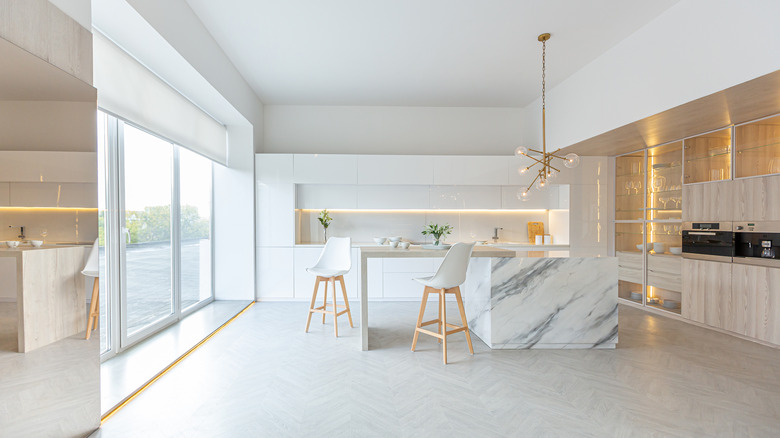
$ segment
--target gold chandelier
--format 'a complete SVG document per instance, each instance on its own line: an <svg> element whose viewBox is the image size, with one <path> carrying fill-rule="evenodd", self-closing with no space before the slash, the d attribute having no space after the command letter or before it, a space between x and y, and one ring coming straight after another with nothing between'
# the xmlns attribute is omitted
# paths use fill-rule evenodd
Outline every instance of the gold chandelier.
<svg viewBox="0 0 780 438"><path fill-rule="evenodd" d="M538 170L536 176L526 189L519 193L518 196L521 200L527 200L530 196L529 191L534 185L541 190L547 185L549 181L555 177L555 172L560 172L560 170L552 165L553 159L561 159L567 168L575 168L579 163L580 159L577 154L571 153L564 156L557 155L560 149L548 153L546 149L546 121L545 117L546 103L546 84L545 80L546 58L546 43L551 37L550 33L544 33L538 36L538 41L542 43L542 140L543 145L541 151L520 146L515 151L515 156L524 156L536 161L529 166L519 169L519 174L525 174L537 165L541 166ZM536 156L529 155L529 151L534 152ZM537 158L540 154L541 158Z"/></svg>

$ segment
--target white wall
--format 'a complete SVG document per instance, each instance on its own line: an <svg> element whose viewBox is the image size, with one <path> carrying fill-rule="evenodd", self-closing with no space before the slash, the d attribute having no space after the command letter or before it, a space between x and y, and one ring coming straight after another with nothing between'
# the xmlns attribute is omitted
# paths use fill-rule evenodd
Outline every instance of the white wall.
<svg viewBox="0 0 780 438"><path fill-rule="evenodd" d="M780 27L777 23L780 16L780 2L773 0L682 0L547 93L547 126L548 144L554 148L564 147L699 98L780 69ZM540 100L526 107L528 113L526 143L541 144ZM648 139L648 145L652 145L654 140Z"/></svg>
<svg viewBox="0 0 780 438"><path fill-rule="evenodd" d="M214 173L215 275L215 300L254 300L255 268L255 232L254 153L251 146L253 134L251 126L243 126L229 125L228 130L229 145L232 156L230 167L214 165Z"/></svg>
<svg viewBox="0 0 780 438"><path fill-rule="evenodd" d="M290 153L366 154L441 155L510 155L520 143L524 111L518 108L363 107L345 106L290 106L268 105L265 109L265 152Z"/></svg>

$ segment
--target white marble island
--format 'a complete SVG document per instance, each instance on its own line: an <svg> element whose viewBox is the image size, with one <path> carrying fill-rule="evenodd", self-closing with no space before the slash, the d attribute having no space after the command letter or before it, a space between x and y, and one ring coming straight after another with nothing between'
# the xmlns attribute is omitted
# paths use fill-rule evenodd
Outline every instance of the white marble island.
<svg viewBox="0 0 780 438"><path fill-rule="evenodd" d="M535 348L560 349L615 348L618 340L617 277L617 259L612 257L519 257L472 260L464 296L466 312L471 331L492 349L524 349Z"/></svg>

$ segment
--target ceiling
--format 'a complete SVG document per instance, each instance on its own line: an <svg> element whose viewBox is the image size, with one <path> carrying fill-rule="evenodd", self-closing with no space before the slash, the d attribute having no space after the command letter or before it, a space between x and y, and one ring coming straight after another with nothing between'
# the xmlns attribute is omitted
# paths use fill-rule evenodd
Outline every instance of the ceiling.
<svg viewBox="0 0 780 438"><path fill-rule="evenodd" d="M549 89L565 79L675 4L678 0L552 0L542 1L520 0L425 0L339 0L323 1L285 0L186 0L264 104L494 107L524 107L541 95L541 45L536 36L544 31L553 34L547 49L547 84Z"/></svg>

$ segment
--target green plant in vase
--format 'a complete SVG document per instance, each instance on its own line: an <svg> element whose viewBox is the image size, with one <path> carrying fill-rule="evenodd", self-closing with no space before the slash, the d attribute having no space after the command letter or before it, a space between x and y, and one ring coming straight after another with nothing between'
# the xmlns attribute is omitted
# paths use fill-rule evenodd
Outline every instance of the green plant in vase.
<svg viewBox="0 0 780 438"><path fill-rule="evenodd" d="M439 245L443 243L447 235L451 234L452 228L449 224L441 225L430 223L432 224L428 224L422 232L423 235L431 235L434 239L434 245Z"/></svg>
<svg viewBox="0 0 780 438"><path fill-rule="evenodd" d="M329 226L332 221L332 219L329 214L329 212L325 209L320 212L320 213L318 217L319 222L320 222L324 229L324 232L325 242L327 242L327 230Z"/></svg>

